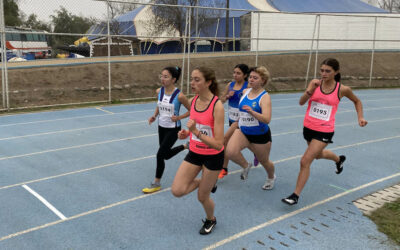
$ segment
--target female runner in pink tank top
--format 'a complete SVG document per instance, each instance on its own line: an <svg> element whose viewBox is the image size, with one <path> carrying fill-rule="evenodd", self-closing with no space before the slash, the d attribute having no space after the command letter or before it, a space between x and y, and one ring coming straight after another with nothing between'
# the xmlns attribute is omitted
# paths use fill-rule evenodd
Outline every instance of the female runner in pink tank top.
<svg viewBox="0 0 400 250"><path fill-rule="evenodd" d="M190 136L189 152L180 166L174 179L171 189L173 195L177 197L181 197L188 194L197 189L198 189L198 199L205 211L206 217L204 224L200 230L200 234L210 234L216 225L216 219L214 215L214 203L210 196L210 192L215 192L217 179L219 173L222 168L224 159L224 108L222 103L218 99L218 85L216 80L214 71L205 67L199 67L192 71L191 76L191 83L192 91L197 95L191 101L190 117L187 123L188 130L181 130L178 134L178 139L184 139ZM201 171L202 171L201 178L196 178Z"/></svg>
<svg viewBox="0 0 400 250"><path fill-rule="evenodd" d="M364 119L362 102L356 96L352 91L350 87L340 84L339 62L336 59L328 58L321 63L320 71L321 79L313 79L309 84L306 90L300 98L299 104L304 105L308 101L308 107L305 115L304 122L303 136L307 142L308 146L300 161L300 169L294 193L282 200L285 204L293 205L298 202L299 196L305 185L310 174L310 166L314 159L327 159L336 162L336 173L339 174L343 171L343 163L347 157L343 155L338 156L330 150L325 149L328 143L332 143L332 138L334 134L335 116L340 100L344 95L354 103L357 114L359 126L363 127L367 125L367 121Z"/></svg>

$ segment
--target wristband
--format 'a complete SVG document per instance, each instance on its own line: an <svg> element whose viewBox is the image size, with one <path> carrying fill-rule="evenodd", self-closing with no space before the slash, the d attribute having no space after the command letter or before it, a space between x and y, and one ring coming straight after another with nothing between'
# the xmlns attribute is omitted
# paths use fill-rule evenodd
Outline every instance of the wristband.
<svg viewBox="0 0 400 250"><path fill-rule="evenodd" d="M311 94L307 89L306 93L307 95L312 96L312 92Z"/></svg>

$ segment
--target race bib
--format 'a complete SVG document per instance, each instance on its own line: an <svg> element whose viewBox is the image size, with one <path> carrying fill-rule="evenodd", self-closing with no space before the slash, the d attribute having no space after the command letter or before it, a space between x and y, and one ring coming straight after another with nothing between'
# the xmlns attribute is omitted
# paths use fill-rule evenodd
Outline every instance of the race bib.
<svg viewBox="0 0 400 250"><path fill-rule="evenodd" d="M213 137L212 128L209 126L200 124L196 124L196 128L204 135L208 136ZM193 140L201 142L201 141L196 135L192 133L192 138Z"/></svg>
<svg viewBox="0 0 400 250"><path fill-rule="evenodd" d="M240 112L240 115L239 126L251 127L255 126L259 126L259 121L254 117L250 114L246 112Z"/></svg>
<svg viewBox="0 0 400 250"><path fill-rule="evenodd" d="M234 108L229 106L228 111L229 119L233 121L238 121L239 117L239 110L238 108Z"/></svg>
<svg viewBox="0 0 400 250"><path fill-rule="evenodd" d="M312 101L309 113L309 116L314 118L326 121L329 121L331 115L332 107L333 106L323 104L316 102Z"/></svg>
<svg viewBox="0 0 400 250"><path fill-rule="evenodd" d="M160 116L164 116L171 117L174 115L174 104L166 103L164 103L160 102L159 105L158 109L159 109Z"/></svg>

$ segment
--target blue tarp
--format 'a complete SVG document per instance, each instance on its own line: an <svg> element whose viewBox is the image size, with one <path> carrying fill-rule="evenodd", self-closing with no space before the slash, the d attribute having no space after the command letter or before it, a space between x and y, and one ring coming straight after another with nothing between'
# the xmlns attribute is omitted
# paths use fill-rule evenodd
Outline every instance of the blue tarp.
<svg viewBox="0 0 400 250"><path fill-rule="evenodd" d="M387 11L372 6L357 0L264 0L270 5L279 11L284 12L315 13L386 13ZM210 37L206 40L212 40L216 36L218 41L214 47L217 51L221 49L221 44L218 42L225 42L226 30L225 32L226 25L225 10L207 12L208 20L206 25L202 25L199 29L199 37ZM232 40L236 37L240 37L240 17L252 11L257 9L246 0L230 0L230 9L245 9L250 11L229 11L229 26L228 37ZM116 33L124 35L136 35L135 23L133 21L138 14L143 10L145 5L115 18L112 22L118 22L117 33L111 29L111 33ZM179 41L167 41L161 44L157 44L147 41L142 41L141 46L142 54L165 53L174 53L182 51ZM209 7L226 8L226 0L199 0L197 5L205 7ZM88 33L99 34L107 34L107 27L105 23L101 23L91 27ZM189 5L188 0L178 0L178 5ZM192 23L191 33L191 37L197 36L194 27ZM241 47L239 42L235 40L235 50ZM231 40L229 46L233 51L233 43ZM88 40L92 40L98 37L92 36ZM157 0L156 3L163 3L163 0ZM185 10L181 15L185 17ZM202 50L209 50L203 46ZM164 13L159 12L160 16ZM185 27L185 23L181 26Z"/></svg>
<svg viewBox="0 0 400 250"><path fill-rule="evenodd" d="M370 5L365 3L358 0L267 0L268 3L273 7L282 12L291 12L314 13L387 13L387 11Z"/></svg>

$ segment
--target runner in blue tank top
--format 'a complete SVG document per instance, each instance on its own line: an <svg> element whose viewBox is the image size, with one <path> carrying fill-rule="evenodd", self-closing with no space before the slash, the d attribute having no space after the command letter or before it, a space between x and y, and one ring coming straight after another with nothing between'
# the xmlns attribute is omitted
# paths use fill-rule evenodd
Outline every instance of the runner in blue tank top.
<svg viewBox="0 0 400 250"><path fill-rule="evenodd" d="M236 129L229 141L226 150L226 156L231 160L242 167L241 180L247 179L249 171L252 166L251 162L247 162L241 152L245 148L250 149L257 157L267 173L267 178L265 183L262 187L265 191L273 188L276 179L274 165L269 159L270 150L272 141L270 129L268 125L271 119L271 98L264 89L269 79L269 71L263 66L250 69L249 82L249 89L244 90L243 95L239 103L239 118L238 125L240 129Z"/></svg>
<svg viewBox="0 0 400 250"><path fill-rule="evenodd" d="M233 76L234 80L226 85L224 92L220 99L224 103L228 99L228 108L229 128L224 136L224 146L226 146L229 140L237 126L231 126L234 122L238 121L239 115L239 108L238 110L239 103L243 90L247 88L248 84L247 80L248 76L249 67L245 64L239 64L234 67ZM224 163L223 168L220 173L218 177L220 179L224 178L228 173L228 168L227 168L229 161L228 157L224 157Z"/></svg>

